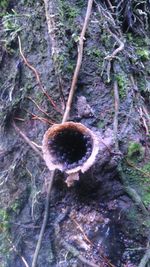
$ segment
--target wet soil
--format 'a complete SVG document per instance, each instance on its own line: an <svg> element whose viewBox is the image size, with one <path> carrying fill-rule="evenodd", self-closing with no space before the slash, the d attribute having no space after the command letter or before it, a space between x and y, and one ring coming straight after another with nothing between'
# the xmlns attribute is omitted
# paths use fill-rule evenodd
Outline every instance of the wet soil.
<svg viewBox="0 0 150 267"><path fill-rule="evenodd" d="M52 44L47 28L44 1L28 1L22 0L13 2L4 8L4 14L8 13L14 15L12 9L16 12L11 24L16 25L14 30L9 29L10 33L15 32L13 37L7 34L5 16L1 16L0 69L1 130L0 141L0 167L1 171L0 186L0 255L1 267L20 267L24 266L21 256L31 265L42 222L48 182L50 178L50 172L43 161L16 132L11 124L14 119L17 125L35 144L41 145L43 136L50 125L44 121L37 120L36 116L59 123L62 116L51 104L48 99L41 91L34 72L25 65L19 51L17 33L20 37L23 52L27 60L38 71L43 86L55 102L58 108L63 112L63 102L58 81L58 72L61 77L66 102L77 55L77 46L76 39L81 31L87 5L81 1L53 1L56 20L56 38L58 42L60 53L57 59L57 76L55 66L56 62L52 56ZM127 155L129 142L139 142L146 153L140 162L141 166L149 161L149 138L146 134L138 108L144 106L149 110L149 96L147 92L143 95L133 87L127 69L131 70L131 65L128 66L128 59L124 60L125 52L116 63L120 73L125 70L128 84L123 86L127 89L122 97L122 86L120 92L119 127L118 137L121 154L117 154L115 150L115 144L112 140L111 151L106 148L104 154L100 153L94 166L86 173L80 175L80 179L72 188L67 188L65 181L65 175L59 172L56 173L50 201L49 216L40 251L37 266L44 267L50 266L54 267L81 266L86 266L63 247L60 242L61 238L77 248L84 257L100 266L137 267L149 242L149 218L145 217L142 212L125 191L117 169L118 165ZM113 51L114 41L99 24L100 17L94 4L89 26L86 35L83 60L72 107L70 120L83 123L104 138L113 135L114 107L113 83L114 73L110 83L106 82L107 76L104 57ZM142 195L141 187L142 173L132 174L133 169L125 163L124 168L127 181ZM60 229L59 235L55 235L55 225L61 215L65 215L59 223ZM48 115L43 114L33 101L37 103ZM146 208L150 206L149 199ZM132 179L133 175L136 179Z"/></svg>

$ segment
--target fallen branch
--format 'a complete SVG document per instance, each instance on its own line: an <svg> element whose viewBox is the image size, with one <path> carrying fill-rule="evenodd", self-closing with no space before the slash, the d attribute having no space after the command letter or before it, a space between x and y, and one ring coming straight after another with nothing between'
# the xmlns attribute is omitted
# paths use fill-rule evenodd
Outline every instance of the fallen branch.
<svg viewBox="0 0 150 267"><path fill-rule="evenodd" d="M56 105L55 103L45 90L41 82L39 75L37 71L27 60L24 55L22 51L21 40L19 36L18 35L19 50L22 57L24 61L24 62L28 67L28 68L32 70L35 75L37 81L41 90L42 90L43 94L46 95L46 96L49 100L54 109L61 114L62 114L62 113Z"/></svg>
<svg viewBox="0 0 150 267"><path fill-rule="evenodd" d="M74 95L76 84L78 77L79 71L81 66L83 53L83 42L89 19L91 12L92 8L93 0L89 0L87 10L83 27L80 37L79 45L77 62L75 70L73 77L72 83L68 99L65 112L63 116L62 123L66 122L69 116L69 113L71 108L72 100ZM47 195L46 200L44 216L40 233L36 248L33 258L32 265L32 267L36 267L37 260L39 251L41 247L41 244L47 221L48 216L48 212L50 197L51 190L54 178L55 172L54 170L52 173L51 171L51 177ZM98 266L93 266L96 267Z"/></svg>
<svg viewBox="0 0 150 267"><path fill-rule="evenodd" d="M137 266L140 267L144 267L148 265L146 264L150 262L150 248L148 249L147 250L140 262L141 263Z"/></svg>

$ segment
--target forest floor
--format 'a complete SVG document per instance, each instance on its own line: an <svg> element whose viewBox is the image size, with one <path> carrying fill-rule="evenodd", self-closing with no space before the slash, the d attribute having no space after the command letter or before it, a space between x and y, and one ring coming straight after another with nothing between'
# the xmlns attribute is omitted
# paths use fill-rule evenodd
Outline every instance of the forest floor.
<svg viewBox="0 0 150 267"><path fill-rule="evenodd" d="M125 7L117 5L120 16L116 17L115 11L109 1L96 1L93 5L90 19L84 42L83 58L69 120L82 123L95 132L101 135L104 139L111 136L112 140L110 148L100 155L92 168L86 173L80 175L80 179L72 187L68 188L65 182L65 173L56 172L50 198L49 215L38 258L37 266L41 267L94 266L128 267L147 266L150 255L150 160L150 38L149 31L150 19L146 2L133 1L132 16L125 12ZM15 128L13 123L32 141L32 145L40 149L45 131L55 123L60 123L69 92L77 58L79 36L83 26L88 1L78 0L47 0L41 1L15 0L11 1L2 0L0 4L0 119L1 127L0 144L0 267L16 267L31 266L42 223L50 173L44 161L28 144ZM143 264L141 261L144 255L149 255ZM134 15L134 21L130 21ZM47 95L51 97L51 102ZM46 93L42 91L43 87Z"/></svg>

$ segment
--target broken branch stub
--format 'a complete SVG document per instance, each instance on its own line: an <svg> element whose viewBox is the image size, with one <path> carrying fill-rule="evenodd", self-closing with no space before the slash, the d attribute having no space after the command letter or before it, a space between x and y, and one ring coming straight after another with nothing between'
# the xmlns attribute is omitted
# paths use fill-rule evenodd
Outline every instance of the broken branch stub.
<svg viewBox="0 0 150 267"><path fill-rule="evenodd" d="M69 175L66 182L68 186L72 185L74 180L78 180L80 171L83 173L87 171L94 163L99 150L99 142L96 134L92 132L89 128L80 123L70 122L66 122L61 124L55 124L50 128L46 132L44 136L42 145L43 155L46 164L50 170L58 169L65 172Z"/></svg>

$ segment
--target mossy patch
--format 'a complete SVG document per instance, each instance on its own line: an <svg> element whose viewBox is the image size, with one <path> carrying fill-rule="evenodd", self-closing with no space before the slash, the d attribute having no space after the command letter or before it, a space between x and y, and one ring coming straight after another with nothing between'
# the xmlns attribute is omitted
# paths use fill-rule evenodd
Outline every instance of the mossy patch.
<svg viewBox="0 0 150 267"><path fill-rule="evenodd" d="M144 150L141 144L137 142L130 142L128 146L127 158L131 159L135 161L139 159L142 159L144 155Z"/></svg>

